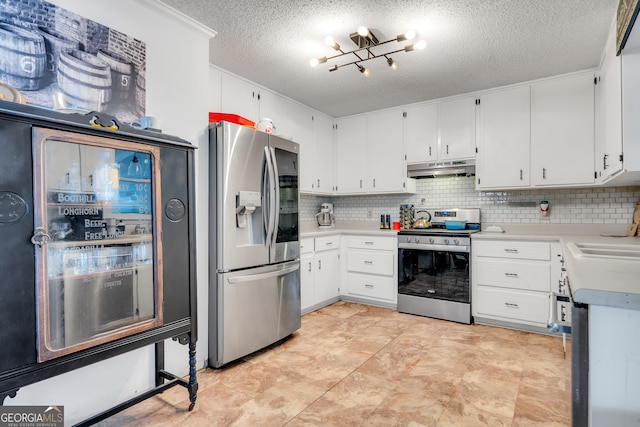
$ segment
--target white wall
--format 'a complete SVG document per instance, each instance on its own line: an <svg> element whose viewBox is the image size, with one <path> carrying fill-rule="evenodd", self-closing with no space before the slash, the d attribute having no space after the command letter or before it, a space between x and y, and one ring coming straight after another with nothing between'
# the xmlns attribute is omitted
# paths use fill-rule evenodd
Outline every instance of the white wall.
<svg viewBox="0 0 640 427"><path fill-rule="evenodd" d="M52 3L145 42L147 50L146 87L147 93L147 114L160 117L163 132L181 137L197 146L208 146L207 132L209 99L206 95L209 90L209 39L216 33L181 18L170 17L157 10L158 3L145 0L112 0L105 2L78 0L48 0ZM65 374L21 388L14 399L6 399L4 405L65 405L65 425L72 425L149 389L154 386L153 347L147 347ZM207 316L208 270L207 227L208 163L205 150L196 150L197 234L198 327L197 366L204 367L207 355ZM188 373L188 348L168 340L166 346L166 370L182 376Z"/></svg>

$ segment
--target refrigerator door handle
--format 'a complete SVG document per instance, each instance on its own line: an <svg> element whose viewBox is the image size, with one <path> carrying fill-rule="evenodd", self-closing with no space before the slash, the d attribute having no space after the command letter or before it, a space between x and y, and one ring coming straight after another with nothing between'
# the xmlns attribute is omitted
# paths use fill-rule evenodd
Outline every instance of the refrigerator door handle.
<svg viewBox="0 0 640 427"><path fill-rule="evenodd" d="M273 174L273 181L274 185L272 187L275 197L271 200L275 202L270 206L271 214L273 218L273 232L272 236L271 247L275 247L277 240L277 231L279 228L279 219L280 197L279 178L279 174L275 151L275 149L270 147L272 167L271 171Z"/></svg>
<svg viewBox="0 0 640 427"><path fill-rule="evenodd" d="M271 159L271 154L268 147L265 147L264 152L265 155L264 160L264 166L266 166L263 170L263 219L266 233L265 242L266 246L270 246L273 239L275 220L273 213L273 201L275 189L273 181L273 165Z"/></svg>
<svg viewBox="0 0 640 427"><path fill-rule="evenodd" d="M283 276L291 273L299 269L299 264L297 261L295 264L289 267L272 272L243 276L229 278L228 282L233 284L234 283L252 282L254 281L268 278L277 277Z"/></svg>

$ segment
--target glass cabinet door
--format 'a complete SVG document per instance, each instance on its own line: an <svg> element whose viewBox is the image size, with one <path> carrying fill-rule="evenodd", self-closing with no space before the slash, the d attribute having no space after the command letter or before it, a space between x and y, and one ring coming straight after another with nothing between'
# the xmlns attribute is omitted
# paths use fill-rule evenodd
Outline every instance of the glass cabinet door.
<svg viewBox="0 0 640 427"><path fill-rule="evenodd" d="M38 358L41 362L153 328L162 324L162 287L159 206L159 149L148 145L43 128L33 128L35 207L35 233L32 240L36 246L37 276Z"/></svg>

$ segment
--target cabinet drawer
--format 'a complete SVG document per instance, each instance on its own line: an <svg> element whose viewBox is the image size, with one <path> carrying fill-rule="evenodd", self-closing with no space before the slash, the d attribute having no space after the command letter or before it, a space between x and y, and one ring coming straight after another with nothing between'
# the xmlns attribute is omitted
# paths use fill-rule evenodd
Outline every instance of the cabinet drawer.
<svg viewBox="0 0 640 427"><path fill-rule="evenodd" d="M476 256L481 257L495 257L521 259L544 260L550 260L550 247L549 243L543 242L531 242L505 241L483 241L476 241L474 247Z"/></svg>
<svg viewBox="0 0 640 427"><path fill-rule="evenodd" d="M548 320L549 300L549 293L526 291L519 291L479 286L477 289L477 294L475 303L478 316L486 315L538 323L546 325Z"/></svg>
<svg viewBox="0 0 640 427"><path fill-rule="evenodd" d="M357 272L380 275L393 276L394 268L394 256L392 252L357 250L359 249L350 249L347 255L347 270L353 272Z"/></svg>
<svg viewBox="0 0 640 427"><path fill-rule="evenodd" d="M313 253L314 249L314 239L312 238L301 238L300 241L300 254L306 254Z"/></svg>
<svg viewBox="0 0 640 427"><path fill-rule="evenodd" d="M363 249L386 250L394 250L397 245L395 238L391 237L383 237L377 236L373 237L369 236L348 236L347 244L349 248Z"/></svg>
<svg viewBox="0 0 640 427"><path fill-rule="evenodd" d="M481 285L501 287L528 290L532 290L550 292L551 265L549 263L532 261L521 261L505 259L495 259L478 257L475 266L476 284Z"/></svg>
<svg viewBox="0 0 640 427"><path fill-rule="evenodd" d="M319 237L315 238L315 252L320 252L335 249L339 249L340 243L340 238L339 234L334 236L329 236Z"/></svg>
<svg viewBox="0 0 640 427"><path fill-rule="evenodd" d="M347 275L347 282L350 295L351 294L384 299L393 300L395 292L394 289L394 281L393 277L386 277L366 275L362 274L349 272Z"/></svg>

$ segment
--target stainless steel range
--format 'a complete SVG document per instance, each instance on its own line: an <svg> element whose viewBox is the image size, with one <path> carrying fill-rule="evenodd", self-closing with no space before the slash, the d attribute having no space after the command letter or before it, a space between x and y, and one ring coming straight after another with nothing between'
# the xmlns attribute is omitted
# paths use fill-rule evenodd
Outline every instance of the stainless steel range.
<svg viewBox="0 0 640 427"><path fill-rule="evenodd" d="M480 209L420 209L431 214L430 228L400 230L398 234L398 311L413 314L471 324L470 262L471 242L470 234L478 232L480 227Z"/></svg>

